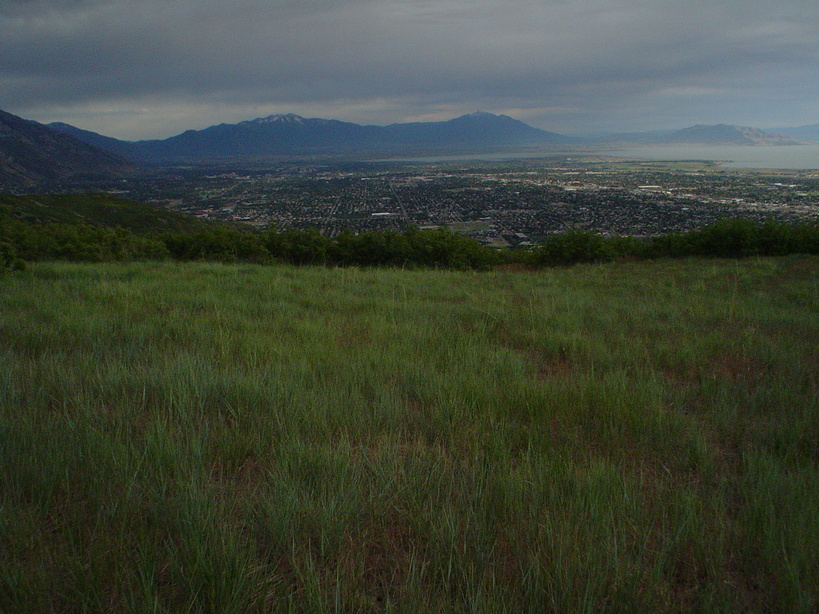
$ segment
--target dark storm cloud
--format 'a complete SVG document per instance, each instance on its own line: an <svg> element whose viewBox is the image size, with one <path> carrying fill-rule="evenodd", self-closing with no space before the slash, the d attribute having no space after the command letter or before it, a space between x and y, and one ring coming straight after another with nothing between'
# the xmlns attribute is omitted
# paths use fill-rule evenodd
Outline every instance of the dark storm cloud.
<svg viewBox="0 0 819 614"><path fill-rule="evenodd" d="M128 0L0 0L0 108L45 119L100 116L115 127L118 108L123 117L120 132L139 132L139 124L169 131L246 118L256 112L290 111L379 123L422 117L445 117L479 108L502 112L513 110L523 119L547 128L565 130L620 124L627 128L714 120L783 123L806 120L819 93L819 2L800 0L563 0Z"/></svg>

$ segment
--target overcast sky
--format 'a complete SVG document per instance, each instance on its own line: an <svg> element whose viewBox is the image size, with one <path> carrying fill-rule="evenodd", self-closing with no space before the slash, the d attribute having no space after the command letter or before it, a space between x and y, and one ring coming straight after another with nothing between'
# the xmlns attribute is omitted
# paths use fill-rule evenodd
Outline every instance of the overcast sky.
<svg viewBox="0 0 819 614"><path fill-rule="evenodd" d="M765 128L819 123L819 0L0 0L0 109L40 122L61 121L108 135L131 139L166 137L193 128L286 112L382 125L394 122L447 119L477 110L508 114L540 128L570 134L602 130L645 130L721 122Z"/></svg>

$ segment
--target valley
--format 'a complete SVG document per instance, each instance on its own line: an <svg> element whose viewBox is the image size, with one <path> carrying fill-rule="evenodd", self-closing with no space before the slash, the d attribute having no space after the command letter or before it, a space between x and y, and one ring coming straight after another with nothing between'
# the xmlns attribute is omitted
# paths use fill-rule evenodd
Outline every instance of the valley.
<svg viewBox="0 0 819 614"><path fill-rule="evenodd" d="M410 226L445 227L473 237L486 246L524 247L570 229L589 230L606 236L625 235L645 237L697 229L723 218L739 217L756 221L772 218L783 221L814 220L819 216L819 172L726 170L711 162L626 161L595 155L557 155L547 158L503 161L417 162L289 161L267 168L214 167L158 170L151 175L85 187L116 192L130 198L197 216L202 219L244 223L263 228L316 228L331 238L346 229L356 232L379 230L403 230Z"/></svg>

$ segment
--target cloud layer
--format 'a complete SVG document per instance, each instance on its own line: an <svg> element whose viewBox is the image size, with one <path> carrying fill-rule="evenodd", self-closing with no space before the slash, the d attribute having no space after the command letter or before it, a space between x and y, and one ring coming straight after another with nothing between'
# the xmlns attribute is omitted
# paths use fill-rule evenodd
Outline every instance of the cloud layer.
<svg viewBox="0 0 819 614"><path fill-rule="evenodd" d="M540 127L565 132L605 129L646 129L722 121L766 126L819 122L819 3L809 0L510 0L0 0L0 108L43 121L60 120L124 138L165 136L222 121L230 122L283 111L372 123L445 118L478 109L508 113Z"/></svg>

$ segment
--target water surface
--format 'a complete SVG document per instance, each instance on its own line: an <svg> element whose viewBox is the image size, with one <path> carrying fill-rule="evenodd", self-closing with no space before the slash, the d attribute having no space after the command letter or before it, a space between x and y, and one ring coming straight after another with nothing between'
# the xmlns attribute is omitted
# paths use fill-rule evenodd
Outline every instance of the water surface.
<svg viewBox="0 0 819 614"><path fill-rule="evenodd" d="M431 163L469 161L503 161L563 157L580 159L585 155L599 155L620 158L654 160L694 160L720 162L726 168L757 168L766 169L819 170L819 144L785 146L715 146L693 145L640 146L621 148L558 148L535 151L474 153L457 155L419 156L395 157L379 160L381 162L408 162Z"/></svg>
<svg viewBox="0 0 819 614"><path fill-rule="evenodd" d="M752 168L804 170L819 169L819 143L808 145L776 146L711 146L693 145L645 146L608 150L606 154L617 157L636 158L651 160L702 160L723 162L725 167L734 168Z"/></svg>

